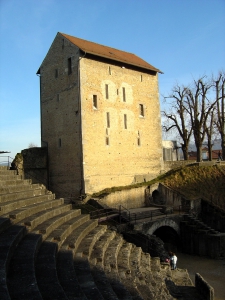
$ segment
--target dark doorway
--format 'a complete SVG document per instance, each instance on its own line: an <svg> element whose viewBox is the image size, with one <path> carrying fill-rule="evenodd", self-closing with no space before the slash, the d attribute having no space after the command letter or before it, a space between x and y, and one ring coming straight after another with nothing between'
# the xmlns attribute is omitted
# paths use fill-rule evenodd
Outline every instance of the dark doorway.
<svg viewBox="0 0 225 300"><path fill-rule="evenodd" d="M159 228L154 232L154 235L158 237L164 242L164 246L165 250L170 251L176 252L180 250L181 249L181 245L179 236L176 231L172 228L168 226L163 226Z"/></svg>

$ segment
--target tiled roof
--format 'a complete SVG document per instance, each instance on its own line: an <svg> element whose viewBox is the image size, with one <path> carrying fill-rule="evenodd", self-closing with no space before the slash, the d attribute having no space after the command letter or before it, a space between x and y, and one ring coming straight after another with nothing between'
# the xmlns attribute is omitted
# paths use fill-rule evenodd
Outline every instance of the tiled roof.
<svg viewBox="0 0 225 300"><path fill-rule="evenodd" d="M83 51L87 53L106 58L116 61L122 62L127 64L139 67L156 72L162 73L161 71L134 54L127 52L122 51L114 48L109 47L85 40L75 37L63 33L59 33Z"/></svg>

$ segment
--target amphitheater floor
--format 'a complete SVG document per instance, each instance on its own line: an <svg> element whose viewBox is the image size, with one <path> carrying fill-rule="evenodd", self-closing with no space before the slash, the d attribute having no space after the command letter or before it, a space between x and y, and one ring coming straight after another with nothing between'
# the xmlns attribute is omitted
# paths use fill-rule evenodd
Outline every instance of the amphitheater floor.
<svg viewBox="0 0 225 300"><path fill-rule="evenodd" d="M178 268L187 269L190 277L193 283L195 282L195 273L199 273L210 285L214 288L215 296L214 300L224 300L225 298L225 260L216 260L207 258L180 253L177 253L178 259Z"/></svg>

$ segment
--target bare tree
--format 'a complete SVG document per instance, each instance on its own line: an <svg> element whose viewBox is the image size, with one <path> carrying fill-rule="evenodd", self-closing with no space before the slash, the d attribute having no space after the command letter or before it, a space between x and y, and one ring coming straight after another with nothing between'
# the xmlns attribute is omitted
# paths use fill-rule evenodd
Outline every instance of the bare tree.
<svg viewBox="0 0 225 300"><path fill-rule="evenodd" d="M215 121L215 105L211 111L211 112L208 116L208 121L205 122L205 130L207 138L208 153L208 157L209 161L212 161L212 146L213 146L212 142L213 136L215 132L215 125L214 127Z"/></svg>
<svg viewBox="0 0 225 300"><path fill-rule="evenodd" d="M187 103L188 111L190 115L191 122L195 143L197 150L197 160L199 163L202 159L202 147L206 132L208 118L214 106L217 101L212 102L212 103L208 100L208 96L209 92L212 87L212 83L206 79L203 81L204 77L198 80L194 80L194 87L187 90L187 97L186 99Z"/></svg>
<svg viewBox="0 0 225 300"><path fill-rule="evenodd" d="M37 145L31 142L30 144L29 142L28 148L33 148L37 147Z"/></svg>
<svg viewBox="0 0 225 300"><path fill-rule="evenodd" d="M163 125L163 130L166 132L172 131L176 131L180 137L182 141L181 146L183 153L184 160L188 160L188 148L192 131L190 124L190 117L189 119L190 114L188 114L185 101L187 94L187 88L176 85L172 90L172 94L168 97L164 97L165 102L169 104L170 107L168 111L162 111L162 115L164 120ZM166 99L170 99L169 101Z"/></svg>
<svg viewBox="0 0 225 300"><path fill-rule="evenodd" d="M224 161L225 159L225 74L224 72L220 72L216 80L215 79L216 92L217 110L217 114L216 125L221 137L222 155Z"/></svg>

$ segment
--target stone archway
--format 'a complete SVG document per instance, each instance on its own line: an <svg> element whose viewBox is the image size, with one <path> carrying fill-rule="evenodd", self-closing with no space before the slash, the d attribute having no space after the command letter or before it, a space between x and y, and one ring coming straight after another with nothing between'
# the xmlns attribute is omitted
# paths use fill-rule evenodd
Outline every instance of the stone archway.
<svg viewBox="0 0 225 300"><path fill-rule="evenodd" d="M180 236L180 228L178 223L171 219L165 218L165 219L157 221L154 222L151 226L146 233L151 235L154 234L155 231L161 227L165 226L166 228L167 226L172 228L176 231L179 236Z"/></svg>
<svg viewBox="0 0 225 300"><path fill-rule="evenodd" d="M162 240L164 244L165 250L170 251L176 252L181 247L180 240L180 231L179 224L173 220L171 219L165 219L158 221L154 222L150 228L148 229L147 234L152 235L154 235Z"/></svg>

